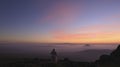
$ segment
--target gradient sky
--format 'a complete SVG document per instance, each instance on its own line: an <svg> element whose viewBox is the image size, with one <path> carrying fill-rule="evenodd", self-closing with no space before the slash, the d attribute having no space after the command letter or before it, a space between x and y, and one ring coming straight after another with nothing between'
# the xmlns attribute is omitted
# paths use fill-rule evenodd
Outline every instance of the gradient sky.
<svg viewBox="0 0 120 67"><path fill-rule="evenodd" d="M50 43L62 43L66 42L71 43L120 43L120 0L0 0L0 42L23 42Z"/></svg>

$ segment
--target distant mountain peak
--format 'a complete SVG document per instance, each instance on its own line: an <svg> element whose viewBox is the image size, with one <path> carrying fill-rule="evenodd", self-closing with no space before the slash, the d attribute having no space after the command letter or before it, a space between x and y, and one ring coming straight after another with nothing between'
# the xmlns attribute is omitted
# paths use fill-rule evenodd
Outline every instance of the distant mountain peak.
<svg viewBox="0 0 120 67"><path fill-rule="evenodd" d="M85 46L90 47L88 46L92 46L89 44L85 44Z"/></svg>

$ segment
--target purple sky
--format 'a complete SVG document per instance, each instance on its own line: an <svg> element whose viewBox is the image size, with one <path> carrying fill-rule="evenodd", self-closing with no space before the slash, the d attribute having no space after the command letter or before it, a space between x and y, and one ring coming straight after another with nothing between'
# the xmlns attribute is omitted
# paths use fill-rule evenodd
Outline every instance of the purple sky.
<svg viewBox="0 0 120 67"><path fill-rule="evenodd" d="M120 41L120 25L120 0L0 0L0 25L0 41L3 42L5 41L10 42L43 42L47 43L52 42L60 42L79 43L119 43Z"/></svg>

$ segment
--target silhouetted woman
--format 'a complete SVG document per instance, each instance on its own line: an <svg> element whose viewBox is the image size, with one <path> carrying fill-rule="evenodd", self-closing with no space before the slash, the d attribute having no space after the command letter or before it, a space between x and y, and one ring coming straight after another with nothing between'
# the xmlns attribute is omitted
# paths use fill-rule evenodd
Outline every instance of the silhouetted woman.
<svg viewBox="0 0 120 67"><path fill-rule="evenodd" d="M50 54L51 54L51 58L54 63L57 63L58 61L57 54L55 50L56 49L53 49Z"/></svg>

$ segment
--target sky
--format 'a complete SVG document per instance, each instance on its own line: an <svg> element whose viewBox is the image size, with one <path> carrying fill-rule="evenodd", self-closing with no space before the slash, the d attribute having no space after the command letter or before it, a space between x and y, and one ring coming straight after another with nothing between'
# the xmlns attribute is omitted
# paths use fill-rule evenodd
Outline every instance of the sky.
<svg viewBox="0 0 120 67"><path fill-rule="evenodd" d="M25 42L44 43L120 43L120 0L0 0L0 42Z"/></svg>

